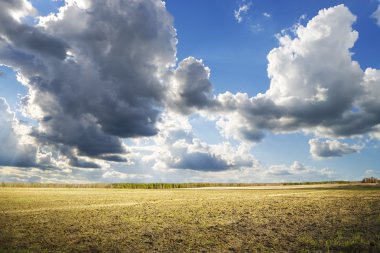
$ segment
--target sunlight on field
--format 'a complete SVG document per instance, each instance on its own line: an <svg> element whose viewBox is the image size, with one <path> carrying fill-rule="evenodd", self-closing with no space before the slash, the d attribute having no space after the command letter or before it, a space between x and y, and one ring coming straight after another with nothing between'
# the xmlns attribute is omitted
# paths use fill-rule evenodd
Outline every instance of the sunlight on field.
<svg viewBox="0 0 380 253"><path fill-rule="evenodd" d="M153 190L92 189L0 188L0 252L172 252L264 252L335 251L380 252L380 191L376 189L280 189L276 190L230 189L191 189Z"/></svg>

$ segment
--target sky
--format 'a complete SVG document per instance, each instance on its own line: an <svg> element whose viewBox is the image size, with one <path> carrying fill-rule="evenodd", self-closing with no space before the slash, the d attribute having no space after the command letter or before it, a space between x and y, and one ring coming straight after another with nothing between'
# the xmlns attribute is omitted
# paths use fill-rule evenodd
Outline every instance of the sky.
<svg viewBox="0 0 380 253"><path fill-rule="evenodd" d="M380 19L380 2L376 0L353 0L349 1L207 0L178 1L140 0L5 0L0 3L0 182L90 183L95 182L277 182L356 180L371 176L380 177Z"/></svg>

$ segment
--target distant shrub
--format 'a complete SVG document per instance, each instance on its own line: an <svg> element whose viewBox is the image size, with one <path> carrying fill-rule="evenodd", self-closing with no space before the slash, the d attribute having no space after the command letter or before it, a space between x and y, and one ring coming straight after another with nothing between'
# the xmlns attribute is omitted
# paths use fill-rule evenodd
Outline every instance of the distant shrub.
<svg viewBox="0 0 380 253"><path fill-rule="evenodd" d="M281 185L308 185L325 184L346 184L353 183L350 181L318 181L316 182L293 182L281 183Z"/></svg>
<svg viewBox="0 0 380 253"><path fill-rule="evenodd" d="M380 180L374 177L370 177L368 178L364 178L362 181L362 183L380 183Z"/></svg>

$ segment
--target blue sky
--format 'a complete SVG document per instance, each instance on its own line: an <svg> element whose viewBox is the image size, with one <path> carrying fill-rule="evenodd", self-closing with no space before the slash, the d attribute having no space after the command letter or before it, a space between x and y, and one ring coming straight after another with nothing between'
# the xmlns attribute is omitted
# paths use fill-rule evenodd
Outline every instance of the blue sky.
<svg viewBox="0 0 380 253"><path fill-rule="evenodd" d="M150 182L154 181L179 182L205 181L226 182L256 182L328 180L357 180L367 176L380 176L380 111L377 91L380 87L380 49L380 20L379 1L322 1L197 0L189 1L167 0L164 5L159 1L107 1L102 8L99 1L75 1L17 0L16 5L4 4L2 14L4 18L0 48L0 91L2 115L0 138L4 144L0 151L0 181L83 182ZM21 31L28 31L35 36L24 35Z"/></svg>
<svg viewBox="0 0 380 253"><path fill-rule="evenodd" d="M379 59L380 53L377 47L377 42L380 38L379 28L370 16L377 7L377 1L308 1L304 4L297 1L251 1L252 5L241 23L237 23L232 10L236 10L244 1L219 1L215 0L207 1L196 0L194 1L166 1L167 8L174 17L174 23L179 41L178 46L178 59L182 60L190 55L203 59L212 70L211 78L216 92L223 92L229 90L233 92L244 91L252 95L266 91L269 85L269 81L267 77L267 55L270 50L278 45L275 35L299 22L301 16L305 15L306 19L300 22L304 24L317 14L319 10L343 3L358 17L357 22L352 26L360 32L360 36L353 49L354 54L353 59L358 60L363 68L371 67L376 68L380 67ZM262 13L270 13L270 18L265 17ZM262 27L258 32L256 26Z"/></svg>

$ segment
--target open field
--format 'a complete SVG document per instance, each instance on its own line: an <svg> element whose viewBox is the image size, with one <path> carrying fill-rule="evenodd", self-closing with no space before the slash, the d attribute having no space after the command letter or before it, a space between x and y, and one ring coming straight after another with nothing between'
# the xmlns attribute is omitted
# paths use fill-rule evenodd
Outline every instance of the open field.
<svg viewBox="0 0 380 253"><path fill-rule="evenodd" d="M187 189L153 190L104 189L22 188L0 188L0 252L319 252L380 252L380 189L362 187L314 188L275 189Z"/></svg>

